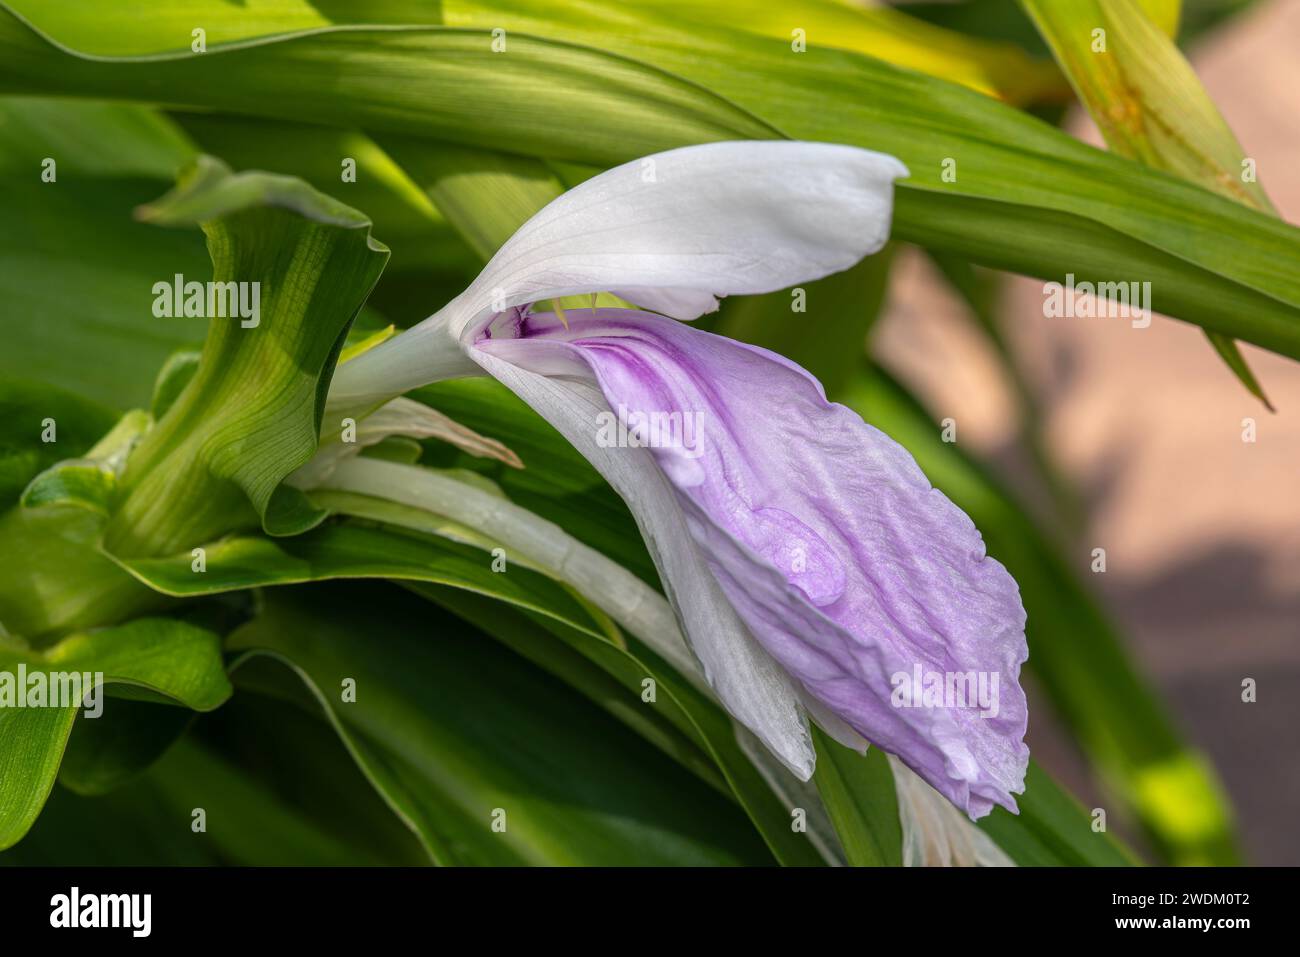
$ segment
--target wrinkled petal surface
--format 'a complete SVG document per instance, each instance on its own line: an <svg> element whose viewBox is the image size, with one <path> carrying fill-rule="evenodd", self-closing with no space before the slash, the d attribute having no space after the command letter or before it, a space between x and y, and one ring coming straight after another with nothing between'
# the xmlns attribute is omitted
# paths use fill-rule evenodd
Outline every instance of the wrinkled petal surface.
<svg viewBox="0 0 1300 957"><path fill-rule="evenodd" d="M594 383L553 377L493 355L493 349L472 349L470 354L487 371L523 399L584 455L629 505L669 598L708 682L729 712L755 735L793 773L806 782L815 767L815 752L793 681L752 636L714 578L690 534L670 481L658 468L649 449L608 447L598 443L595 422L609 407ZM541 342L543 354L558 345Z"/></svg>
<svg viewBox="0 0 1300 957"><path fill-rule="evenodd" d="M662 521L646 509L679 511L698 555L753 637L805 693L869 741L899 756L925 780L974 818L1001 804L1014 810L1027 764L1026 703L1017 679L1026 656L1025 617L1015 582L1001 565L989 557L972 521L929 483L908 452L846 407L829 403L811 375L780 356L657 316L630 310L569 310L567 329L552 314L522 315L491 325L470 353L497 376L506 367L548 377L552 394L545 398L519 393L543 414L585 390L587 406L562 431L583 450L595 448L608 460L651 455L673 501L628 499L640 521ZM968 677L996 690L991 701L943 693ZM918 677L914 706L899 707L899 676ZM626 475L624 485L650 482L643 467ZM693 644L712 640L686 623ZM938 675L939 697L921 694ZM614 411L621 429L611 433L608 411Z"/></svg>

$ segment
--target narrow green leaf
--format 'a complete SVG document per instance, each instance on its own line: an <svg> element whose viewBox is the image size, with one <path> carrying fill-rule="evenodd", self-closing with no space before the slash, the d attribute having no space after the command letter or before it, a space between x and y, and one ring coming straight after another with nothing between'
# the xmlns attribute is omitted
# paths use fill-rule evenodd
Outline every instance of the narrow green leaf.
<svg viewBox="0 0 1300 957"><path fill-rule="evenodd" d="M1031 57L1015 44L991 41L934 26L890 6L829 0L798 0L776 5L759 0L723 0L705 4L684 0L654 0L653 9L678 21L746 31L785 41L794 50L798 44L833 47L866 55L959 84L1006 101L1019 104L1059 98L1067 84L1052 63Z"/></svg>
<svg viewBox="0 0 1300 957"><path fill-rule="evenodd" d="M1035 0L1022 0L1110 147L1118 153L1196 183L1258 210L1274 211L1255 175L1253 165L1174 42L1180 3L1163 0L1087 0L1066 4ZM1245 387L1272 411L1272 406L1231 337L1212 331L1206 333L1213 347Z"/></svg>
<svg viewBox="0 0 1300 957"><path fill-rule="evenodd" d="M599 627L580 602L567 589L543 575L516 564L507 575L492 572L492 556L486 551L442 537L357 521L335 521L299 536L279 538L261 535L229 536L205 546L205 572L196 572L189 552L169 556L119 560L125 568L158 592L178 596L193 597L256 587L348 578L388 578L427 581L476 592L519 607L553 616L568 624L600 634Z"/></svg>
<svg viewBox="0 0 1300 957"><path fill-rule="evenodd" d="M0 20L0 89L103 95L150 100L162 89L173 100L261 116L275 115L412 135L563 161L607 165L684 143L781 135L851 143L894 153L912 169L912 178L900 184L895 234L910 239L923 224L934 247L955 252L970 232L981 237L972 261L995 265L1015 255L1023 271L1057 281L1076 271L1072 245L1059 240L1097 230L1112 232L1143 250L1139 261L1161 258L1177 266L1173 283L1154 288L1157 309L1216 331L1300 358L1300 244L1293 228L1185 183L1083 145L1035 119L977 93L852 53L813 46L796 58L782 41L674 22L648 7L570 9L524 0L504 5L447 0L442 14L455 28L427 27L381 30L337 28L209 50L205 55L162 55L138 61L84 59L50 45L11 14ZM1101 243L1093 252L1108 280L1124 279L1136 261ZM941 198L942 217L912 220L925 193ZM1184 294L1178 283L1199 280L1211 284L1215 295L1198 300ZM992 227L997 220L1019 215L1033 226L1020 235ZM509 55L492 52L493 28L507 30ZM960 163L955 180L944 175L947 159ZM331 96L318 95L327 77Z"/></svg>
<svg viewBox="0 0 1300 957"><path fill-rule="evenodd" d="M1087 866L1110 867L1133 865L1135 858L1104 830L1094 829L1094 820L1076 801L1060 788L1036 762L1031 760L1026 778L1026 791L1018 798L1019 814L1014 816L999 806L977 824L1020 866Z"/></svg>
<svg viewBox="0 0 1300 957"><path fill-rule="evenodd" d="M855 866L902 866L902 834L893 776L885 754L876 748L870 748L866 755L860 755L834 741L815 726L813 732L817 753L817 768L814 779L840 838L849 864Z"/></svg>

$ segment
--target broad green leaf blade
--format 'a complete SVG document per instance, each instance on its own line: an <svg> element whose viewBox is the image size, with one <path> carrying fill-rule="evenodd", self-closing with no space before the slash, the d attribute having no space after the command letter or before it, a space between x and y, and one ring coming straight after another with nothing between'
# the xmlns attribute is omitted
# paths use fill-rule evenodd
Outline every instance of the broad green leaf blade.
<svg viewBox="0 0 1300 957"><path fill-rule="evenodd" d="M252 754L232 754L226 741L188 735L143 775L109 794L85 798L63 787L55 788L39 820L20 843L0 854L0 865L21 866L305 866L419 864L427 861L353 767L331 729L285 705L253 711L261 726L243 724L229 730L239 732L238 747ZM195 809L204 811L206 830L195 832ZM237 698L216 714L246 711ZM287 783L272 776L279 770L291 771L295 781Z"/></svg>
<svg viewBox="0 0 1300 957"><path fill-rule="evenodd" d="M192 320L156 318L151 311L153 283L178 273L205 282L212 271L199 235L167 232L134 221L131 210L166 190L178 168L194 154L181 133L150 109L124 104L100 104L0 97L0 198L7 212L0 220L0 329L5 345L0 351L0 376L45 381L120 409L145 404L157 369L172 351L202 341L203 329ZM53 161L54 182L41 181L44 161Z"/></svg>
<svg viewBox="0 0 1300 957"><path fill-rule="evenodd" d="M1182 10L1182 0L1136 0L1137 6L1141 8L1152 23L1158 27L1164 35L1172 39L1177 38Z"/></svg>
<svg viewBox="0 0 1300 957"><path fill-rule="evenodd" d="M231 650L271 656L290 665L311 687L360 765L441 863L558 864L609 864L632 860L662 864L755 863L769 858L740 811L634 735L603 718L600 711L481 635L467 634L425 602L397 591L334 589L293 598L285 591L270 592L264 615L231 637ZM340 700L343 680L355 679L355 702ZM383 603L382 618L365 609Z"/></svg>
<svg viewBox="0 0 1300 957"><path fill-rule="evenodd" d="M203 151L218 157L234 169L262 170L301 178L321 192L344 201L374 221L374 231L393 252L384 275L403 270L419 271L426 284L433 275L440 282L463 284L465 271L474 267L474 257L420 187L374 139L359 131L313 124L212 113L175 111L168 115Z"/></svg>
<svg viewBox="0 0 1300 957"><path fill-rule="evenodd" d="M1144 259L1163 254L1179 264L1177 281L1203 273L1216 292L1203 304L1166 285L1156 290L1156 309L1294 357L1300 356L1300 246L1295 229L1188 184L1083 145L1037 120L974 92L852 53L814 47L796 57L779 41L684 25L639 9L633 19L590 6L579 12L517 0L506 7L449 0L442 8L449 24L481 30L340 28L183 55L112 61L83 59L52 46L12 14L0 19L0 43L6 51L0 89L152 99L160 88L173 100L262 116L274 115L402 133L572 162L607 165L672 146L727 138L789 136L853 143L894 153L914 174L899 187L896 234L915 233L908 194L940 193L945 218L928 224L931 244L952 251L971 230L983 239L974 261L996 265L1012 251L1025 254L1024 272L1059 281L1076 269L1072 250L1056 240L1089 229L1109 229L1144 247ZM950 203L955 197L993 203L995 219L1022 210L1043 224L1024 238L996 229L969 204ZM1134 261L1103 246L1095 250L1108 280L1129 278ZM491 52L493 28L507 29L509 55ZM959 162L955 181L945 175L946 159ZM653 59L654 69L623 57ZM327 74L331 97L318 95Z"/></svg>
<svg viewBox="0 0 1300 957"><path fill-rule="evenodd" d="M437 14L437 5L424 0L332 0L327 4L314 0L258 0L231 5L215 5L209 0L169 0L148 10L118 10L110 22L100 19L102 11L96 0L64 0L58 4L19 3L14 6L38 27L50 31L70 46L106 56L125 56L166 51L192 51L195 41L194 30L201 26L205 43L211 46L296 31L320 29L336 24L359 23L389 25L422 22Z"/></svg>
<svg viewBox="0 0 1300 957"><path fill-rule="evenodd" d="M133 410L122 417L111 430L81 457L62 461L33 478L20 496L20 505L27 510L57 507L73 507L88 510L104 517L110 513L117 490L117 477L132 446L152 424L152 417L140 410ZM54 429L42 429L42 437L48 431L53 435Z"/></svg>
<svg viewBox="0 0 1300 957"><path fill-rule="evenodd" d="M1068 90L1061 74L1051 63L1031 57L1013 43L985 40L935 26L892 7L844 0L800 0L776 5L759 0L724 0L705 4L682 0L646 0L645 5L676 20L746 31L786 41L794 51L801 41L805 46L827 46L863 54L959 84L1017 105L1060 98Z"/></svg>
<svg viewBox="0 0 1300 957"><path fill-rule="evenodd" d="M410 177L426 191L434 204L461 233L483 263L534 213L564 191L562 185L544 163L528 157L428 142L390 134L380 136L379 141Z"/></svg>
<svg viewBox="0 0 1300 957"><path fill-rule="evenodd" d="M812 36L811 42L866 52L899 65L928 72L1016 102L1058 94L1065 82L1050 63L1030 58L1012 44L982 42L953 31L937 28L892 10L824 0L804 0L788 7L787 21L760 3L736 2L712 5L707 22L727 21L754 32L791 40L791 26L799 26ZM205 23L205 42L214 45L338 24L438 24L441 20L439 5L417 0L344 0L322 8L305 0L282 0L266 5L215 8L202 0L172 0L153 17L131 24L131 30L98 30L84 4L73 1L55 8L37 3L14 3L35 24L80 51L117 56L192 48L194 23ZM696 19L704 12L697 3L658 3L675 16Z"/></svg>
<svg viewBox="0 0 1300 957"><path fill-rule="evenodd" d="M142 217L163 225L203 225L213 260L213 287L163 281L154 288L156 311L189 313L192 305L209 317L209 331L197 369L163 417L132 452L121 478L118 503L104 533L106 548L123 555L165 554L200 544L218 533L256 521L273 534L292 534L320 521L324 513L309 506L296 490L279 487L282 480L315 453L326 394L335 361L351 323L383 270L388 250L371 238L368 218L296 179L259 173L233 174L221 162L204 157L184 173L175 191L141 210Z"/></svg>
<svg viewBox="0 0 1300 957"><path fill-rule="evenodd" d="M182 737L193 721L194 714L185 710L156 703L121 698L114 700L103 716L93 721L81 721L74 724L59 769L58 781L64 787L80 795L99 795L115 790L150 767Z"/></svg>
<svg viewBox="0 0 1300 957"><path fill-rule="evenodd" d="M99 179L171 181L180 168L195 158L196 150L185 134L163 115L150 108L133 104L78 101L53 102L39 98L7 97L0 104L0 142L6 147L0 154L0 168L16 179L28 178L46 156L55 159L54 179L44 183L39 175L30 179L43 187L44 198L51 201L56 190L47 188L69 180Z"/></svg>
<svg viewBox="0 0 1300 957"><path fill-rule="evenodd" d="M640 712L651 706L709 761L714 774L701 774L708 781L720 771L726 785L747 813L779 863L798 866L822 865L835 849L816 845L817 834L796 832L791 826L796 808L786 806L738 744L732 719L643 643L628 635L628 649L595 639L591 633L530 613L531 622L504 614L474 595L416 583L411 588L464 618L566 682L688 766L694 767L694 755L670 748L648 733L640 720L628 720L629 708ZM595 665L608 680L593 679L585 665ZM647 680L653 681L654 701L646 702ZM556 640L546 640L536 632L538 623Z"/></svg>
<svg viewBox="0 0 1300 957"><path fill-rule="evenodd" d="M1075 275L1075 282L1150 281L1154 310L1174 317L1189 318L1208 329L1253 342L1279 344L1290 336L1295 320L1270 297L1238 287L1229 291L1212 269L1201 269L1095 222L1081 219L1067 224L1035 208L946 195L931 191L899 191L896 195L894 238L951 254L969 262L1006 271L1063 281L1067 273ZM1045 247L1064 259L1061 272L1049 277L1037 269ZM1287 347L1274 350L1288 354Z"/></svg>
<svg viewBox="0 0 1300 957"><path fill-rule="evenodd" d="M860 755L834 741L814 726L813 733L817 751L817 768L814 779L844 848L848 864L855 866L902 866L902 834L893 776L885 754L876 748L870 748L866 755Z"/></svg>
<svg viewBox="0 0 1300 957"><path fill-rule="evenodd" d="M116 477L112 471L98 462L73 460L61 464L37 477L24 491L20 505L25 508L38 508L55 506L78 507L107 516L116 488Z"/></svg>
<svg viewBox="0 0 1300 957"><path fill-rule="evenodd" d="M659 69L601 51L521 35L508 38L508 56L493 51L491 32L433 27L390 30L339 28L215 49L197 58L188 52L133 60L88 60L50 44L5 6L0 21L0 48L7 54L0 71L0 92L71 93L88 83L97 86L96 96L151 101L166 87L168 102L217 107L228 112L420 135L468 145L549 156L558 142L567 140L579 155L642 155L672 145L739 137L770 138L773 130L726 100ZM595 124L574 106L579 98L617 112L617 125ZM528 102L509 123L499 123L501 104ZM320 87L327 76L341 97L321 98ZM51 87L55 74L71 69L64 82Z"/></svg>
<svg viewBox="0 0 1300 957"><path fill-rule="evenodd" d="M218 707L230 694L217 635L173 619L143 619L114 628L72 636L43 652L27 652L0 645L0 695L15 695L19 665L29 674L44 673L47 686L59 673L103 673L103 682L125 685L174 701L187 708L204 711ZM20 706L8 700L0 712L0 849L13 845L30 828L50 792L81 701L59 706ZM113 706L111 701L102 704L106 710Z"/></svg>
<svg viewBox="0 0 1300 957"><path fill-rule="evenodd" d="M1300 302L1300 233L1213 198L1205 191L1092 149L1022 113L939 80L905 73L868 58L814 47L792 59L787 44L682 25L643 9L635 40L617 26L615 14L586 9L579 13L529 0L472 3L450 0L443 8L448 23L487 27L490 23L583 41L631 56L641 56L728 97L793 137L850 143L891 153L907 163L913 177L899 184L894 235L909 239L911 208L903 201L925 191L995 202L1001 217L1020 207L1044 220L1054 239L1048 243L1032 228L1025 238L1036 247L1021 271L1058 281L1074 269L1073 247L1057 241L1074 229L1100 225L1149 246L1148 256L1164 253L1230 282L1233 297L1249 287L1277 300L1270 308L1290 339L1297 330L1295 311ZM971 206L941 206L959 236L970 228L982 235L983 251L970 259L994 265L1007 244L1020 249L1020 238L970 216ZM1177 309L1165 306L1177 289L1157 286L1156 309L1231 335L1238 319L1180 297ZM1250 246L1261 242L1293 267L1222 255L1226 234ZM1102 250L1107 279L1118 280L1132 274L1131 260ZM1297 349L1269 336L1269 347L1295 358ZM944 176L945 160L956 161L954 181ZM936 248L947 248L947 235L931 234Z"/></svg>
<svg viewBox="0 0 1300 957"><path fill-rule="evenodd" d="M173 602L137 582L98 549L103 517L86 510L57 508L46 510L14 508L0 515L0 626L10 633L34 640L72 630L117 623L128 618L166 609Z"/></svg>

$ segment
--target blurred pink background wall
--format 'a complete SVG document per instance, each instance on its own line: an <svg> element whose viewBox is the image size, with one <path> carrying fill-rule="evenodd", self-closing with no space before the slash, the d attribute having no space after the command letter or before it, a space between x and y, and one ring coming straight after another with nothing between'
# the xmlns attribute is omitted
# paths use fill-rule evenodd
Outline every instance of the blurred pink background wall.
<svg viewBox="0 0 1300 957"><path fill-rule="evenodd" d="M1300 864L1300 469L1300 365L1245 346L1242 350L1278 411L1271 415L1235 381L1196 327L1158 316L1143 330L1122 319L1043 318L1043 283L1016 277L1008 282L999 317L1039 394L1048 444L1089 505L1089 523L1072 556L1128 635L1133 653L1167 698L1187 735L1213 759L1235 804L1250 864ZM961 444L998 463L1011 484L1025 486L1024 454L1015 450L1016 408L986 343L921 255L900 260L886 313L876 333L875 353L922 396L938 418L955 417ZM1192 49L1192 63L1257 167L1260 181L1285 219L1300 224L1300 0L1273 0L1221 26ZM1031 713L1029 740L1037 758L1088 800L1103 805L1066 738L1040 708ZM1098 145L1101 141L1085 114L1076 109L1067 125L1075 134ZM1094 546L1107 549L1107 572L1096 576L1087 569ZM1247 676L1257 681L1258 701L1243 704L1240 687ZM1242 442L1244 418L1256 422L1257 441ZM1153 306L1159 312L1159 287L1152 289Z"/></svg>

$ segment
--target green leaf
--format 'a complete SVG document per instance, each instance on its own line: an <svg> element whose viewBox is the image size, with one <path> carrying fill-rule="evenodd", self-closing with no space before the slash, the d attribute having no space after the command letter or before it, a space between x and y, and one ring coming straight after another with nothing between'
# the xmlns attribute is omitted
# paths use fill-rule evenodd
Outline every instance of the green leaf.
<svg viewBox="0 0 1300 957"><path fill-rule="evenodd" d="M725 100L659 69L600 51L518 35L508 38L508 57L493 52L491 30L325 28L284 41L268 38L194 56L189 52L151 56L141 61L88 60L50 44L5 6L0 21L0 43L6 54L0 74L0 91L42 93L71 92L85 82L106 83L95 95L152 100L168 86L167 102L216 107L228 112L420 135L471 145L547 156L557 136L568 137L586 154L593 144L605 153L645 155L669 141L675 145L737 136L770 137L771 130ZM620 121L615 129L594 125L573 109L575 93L587 100L617 106ZM485 106L527 100L530 107L502 126ZM61 34L68 22L67 10L53 10L47 26ZM321 98L320 81L329 76L341 98ZM222 8L209 1L202 14L210 23L220 21ZM83 26L96 12L83 10L77 13ZM139 35L139 46L151 48L150 33ZM65 80L50 87L56 65ZM148 76L134 68L147 63ZM371 67L354 72L367 59ZM201 96L195 83L207 87Z"/></svg>
<svg viewBox="0 0 1300 957"><path fill-rule="evenodd" d="M0 510L17 502L22 491L40 472L60 461L77 457L87 450L112 427L117 418L110 410L55 387L29 382L0 381Z"/></svg>
<svg viewBox="0 0 1300 957"><path fill-rule="evenodd" d="M1060 788L1036 762L1031 760L1026 778L1026 792L1017 799L1020 814L1014 815L999 806L977 824L1020 866L1090 866L1105 867L1130 866L1135 859L1106 832L1093 830L1093 819L1076 801Z"/></svg>
<svg viewBox="0 0 1300 957"><path fill-rule="evenodd" d="M20 504L25 508L60 506L80 507L107 517L116 488L116 476L111 469L97 462L72 460L61 464L37 477L24 491Z"/></svg>
<svg viewBox="0 0 1300 957"><path fill-rule="evenodd" d="M32 640L81 629L116 623L132 617L166 609L172 602L138 582L100 551L98 546L103 524L101 515L81 509L12 509L0 515L0 628Z"/></svg>
<svg viewBox="0 0 1300 957"><path fill-rule="evenodd" d="M55 789L39 820L21 843L0 854L0 865L43 866L216 866L319 866L423 863L393 841L390 812L370 791L327 726L311 735L313 721L286 704L273 711L260 710L261 727L242 727L241 746L257 745L257 754L230 754L225 742L186 736L138 778L109 793L88 798L62 787ZM272 760L275 768L292 768L307 793L268 778L266 765ZM205 811L207 831L195 832L194 809ZM328 800L329 820L314 812L323 799ZM288 729L295 735L291 747L281 740ZM321 753L320 735L327 735L326 751ZM232 709L233 702L217 713L223 716Z"/></svg>
<svg viewBox="0 0 1300 957"><path fill-rule="evenodd" d="M0 171L4 175L6 216L0 217L0 254L6 265L0 272L0 331L6 344L0 351L0 377L42 380L119 409L147 404L153 375L171 352L201 340L203 330L191 320L155 318L150 310L152 284L180 273L197 281L210 279L211 266L197 234L170 233L133 221L132 210L164 189L188 155L175 142L185 138L148 108L123 104L112 105L0 97ZM47 158L57 161L56 182L41 182L42 161Z"/></svg>
<svg viewBox="0 0 1300 957"><path fill-rule="evenodd" d="M384 275L401 270L419 271L427 284L432 274L445 283L462 279L461 274L473 261L473 255L414 181L373 138L359 131L319 125L206 112L177 112L169 116L203 151L220 157L234 169L255 169L299 177L323 193L344 199L373 220L375 234L382 237L393 253Z"/></svg>
<svg viewBox="0 0 1300 957"><path fill-rule="evenodd" d="M798 0L777 5L758 0L723 0L705 4L682 0L655 0L654 9L677 20L752 32L791 43L800 38L809 46L827 46L872 56L904 68L926 73L1017 104L1059 98L1065 81L1051 63L1030 57L1016 44L988 41L952 30L943 29L888 6L847 3L842 0Z"/></svg>
<svg viewBox="0 0 1300 957"><path fill-rule="evenodd" d="M198 368L162 418L134 450L121 477L119 500L105 531L105 547L122 555L164 554L200 544L216 534L258 520L272 534L294 534L320 521L325 513L311 507L296 490L279 487L282 480L314 454L333 365L351 323L384 267L388 251L370 237L370 220L298 180L261 173L233 174L217 160L205 157L183 174L176 190L140 211L144 218L163 225L202 224L209 241L215 287L207 288L204 312L215 309ZM188 292L166 282L154 293L169 306ZM238 317L235 311L231 289L239 293Z"/></svg>
<svg viewBox="0 0 1300 957"><path fill-rule="evenodd" d="M160 54L141 61L86 59L50 44L10 13L0 19L0 89L154 100L165 90L168 100L229 111L393 132L564 161L604 166L684 143L780 135L851 143L896 154L912 169L912 178L900 184L894 235L958 253L972 234L980 237L970 260L997 267L1014 258L1020 271L1057 281L1075 271L1080 237L1101 231L1140 251L1136 258L1103 242L1092 252L1106 281L1123 280L1153 262L1175 267L1171 281L1152 286L1159 311L1300 358L1300 245L1297 230L1197 187L1088 147L1039 121L975 92L849 52L813 46L795 57L786 42L676 22L646 6L564 8L523 0L504 5L447 0L441 11L449 26L378 30L335 28L210 49L206 54ZM68 27L66 10L45 3L41 20L56 36ZM508 56L492 52L493 28L507 30ZM960 163L955 182L943 178L946 158ZM1211 286L1212 295L1198 298L1187 291L1193 285ZM222 9L210 4L203 12L218 22ZM1018 217L1021 235L1001 227Z"/></svg>
<svg viewBox="0 0 1300 957"><path fill-rule="evenodd" d="M159 696L195 710L212 710L230 695L217 635L173 619L143 619L114 628L71 636L43 652L27 652L0 645L0 674L16 682L20 664L29 674L44 673L46 683L61 673L102 673L104 682L129 686L157 700ZM39 813L51 789L81 701L66 705L17 707L10 705L0 709L0 848L7 848L23 836Z"/></svg>
<svg viewBox="0 0 1300 957"><path fill-rule="evenodd" d="M181 738L192 723L194 714L185 710L152 702L120 698L97 720L75 722L62 759L58 779L62 786L80 795L99 795L115 790L153 765Z"/></svg>
<svg viewBox="0 0 1300 957"><path fill-rule="evenodd" d="M600 633L583 604L562 586L539 573L514 564L507 575L491 571L492 556L483 550L438 536L357 521L335 521L298 536L280 538L261 535L233 535L205 546L205 571L196 573L190 552L170 556L120 560L124 568L157 591L174 596L192 597L250 588L346 578L391 578L434 582L483 594L519 607L549 615L574 626Z"/></svg>
<svg viewBox="0 0 1300 957"><path fill-rule="evenodd" d="M602 719L601 712L497 645L439 618L428 603L400 593L334 588L328 593L271 592L263 615L231 637L230 649L269 657L288 665L306 682L363 770L441 864L612 864L633 859L654 864L757 863L769 858L738 809L631 733ZM355 701L343 700L340 690L347 678L355 681Z"/></svg>
<svg viewBox="0 0 1300 957"><path fill-rule="evenodd" d="M63 461L36 476L23 492L19 502L23 508L46 508L57 506L82 508L104 517L108 515L117 492L117 477L131 449L152 423L151 417L140 409L128 413L81 458Z"/></svg>
<svg viewBox="0 0 1300 957"><path fill-rule="evenodd" d="M855 866L902 866L902 833L893 776L886 755L877 748L870 748L865 756L838 744L814 725L813 734L817 752L817 767L814 779L841 841L849 864Z"/></svg>
<svg viewBox="0 0 1300 957"><path fill-rule="evenodd" d="M52 387L20 382L0 382L0 637L6 632L33 639L48 633L115 622L158 606L161 600L98 552L97 545L102 516L79 509L50 509L37 512L7 506L16 502L22 490L44 470L64 459L92 454L97 441L139 421L130 416L122 420L105 408Z"/></svg>
<svg viewBox="0 0 1300 957"><path fill-rule="evenodd" d="M458 230L481 260L485 263L507 239L534 213L563 192L563 186L545 164L527 157L429 142L391 134L379 136L379 141L410 177L426 191L430 199Z"/></svg>
<svg viewBox="0 0 1300 957"><path fill-rule="evenodd" d="M1246 173L1251 162L1174 42L1180 3L1150 0L1144 5L1132 0L1086 0L1069 4L1022 0L1110 147L1117 153L1199 184L1253 208L1274 212L1255 176ZM1271 410L1271 405L1232 338L1211 331L1207 333L1212 345L1241 382Z"/></svg>
<svg viewBox="0 0 1300 957"><path fill-rule="evenodd" d="M505 615L475 595L416 583L409 587L464 618L566 682L697 773L699 756L706 756L714 773L700 775L711 781L719 771L780 864L801 866L820 865L835 853L833 848L817 844L822 835L796 833L791 826L794 807L787 806L739 745L732 719L713 701L634 636L627 636L627 649L596 639L592 634L537 615ZM645 723L643 713L648 705L685 739L686 747ZM654 681L656 701L645 703L646 678ZM538 640L537 624L558 640ZM592 664L605 675L592 674Z"/></svg>

